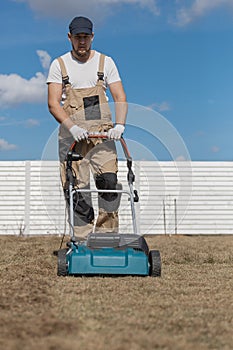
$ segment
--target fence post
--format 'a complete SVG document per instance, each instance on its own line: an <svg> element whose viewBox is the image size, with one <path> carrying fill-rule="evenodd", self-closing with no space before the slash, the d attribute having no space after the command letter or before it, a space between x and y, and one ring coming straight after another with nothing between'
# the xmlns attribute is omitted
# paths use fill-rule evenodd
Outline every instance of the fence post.
<svg viewBox="0 0 233 350"><path fill-rule="evenodd" d="M166 233L166 211L165 204L165 200L163 200L163 217L164 221L163 219L164 223L164 233L166 236L167 231Z"/></svg>
<svg viewBox="0 0 233 350"><path fill-rule="evenodd" d="M24 222L24 234L30 234L30 206L31 188L31 163L30 161L26 161L25 164L25 203Z"/></svg>
<svg viewBox="0 0 233 350"><path fill-rule="evenodd" d="M177 202L175 197L174 202L174 212L175 226L175 234L177 234Z"/></svg>

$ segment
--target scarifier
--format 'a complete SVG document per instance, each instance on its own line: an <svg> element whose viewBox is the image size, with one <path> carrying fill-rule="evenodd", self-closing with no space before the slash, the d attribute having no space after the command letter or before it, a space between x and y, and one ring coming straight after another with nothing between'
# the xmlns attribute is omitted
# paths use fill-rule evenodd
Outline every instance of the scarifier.
<svg viewBox="0 0 233 350"><path fill-rule="evenodd" d="M69 207L70 240L67 244L67 248L57 250L57 272L58 276L106 275L129 275L161 277L161 259L159 250L149 250L145 237L137 232L135 209L134 203L139 200L137 192L133 187L135 176L132 169L132 160L125 141L122 136L120 140L126 158L128 171L127 178L129 190L119 189L115 190L81 189L74 188L74 173L72 169L72 161L82 160L82 156L74 152L76 141L71 145L66 157L66 174L69 185L69 196L70 200ZM83 192L102 192L126 194L129 198L131 209L133 232L132 234L126 233L90 233L85 240L74 236L74 220L73 197L75 193L81 193ZM107 134L94 133L88 138L100 138L107 139Z"/></svg>

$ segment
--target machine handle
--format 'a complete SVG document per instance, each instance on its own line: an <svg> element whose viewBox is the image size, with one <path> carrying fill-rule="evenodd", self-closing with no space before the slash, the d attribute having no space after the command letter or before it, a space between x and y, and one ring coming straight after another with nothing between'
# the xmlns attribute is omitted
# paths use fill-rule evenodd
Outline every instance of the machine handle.
<svg viewBox="0 0 233 350"><path fill-rule="evenodd" d="M135 176L132 170L132 158L130 154L126 143L123 137L120 138L121 145L123 149L127 162L128 172L127 179L128 177L128 181L131 185L135 180ZM103 133L98 132L95 132L88 134L88 139L93 139L97 138L102 139L109 139L108 136L107 132L101 132ZM70 151L73 152L75 147L77 143L77 141L74 141L70 148Z"/></svg>
<svg viewBox="0 0 233 350"><path fill-rule="evenodd" d="M129 163L129 165L132 165L132 158L130 154L127 146L125 141L123 137L121 137L120 140L125 156L127 160L127 163ZM88 135L88 139L92 139L97 138L104 139L108 140L107 139L111 140L108 137L107 132L100 133L98 132L94 132L89 134ZM75 147L75 146L77 143L77 141L74 141L70 148L71 152Z"/></svg>

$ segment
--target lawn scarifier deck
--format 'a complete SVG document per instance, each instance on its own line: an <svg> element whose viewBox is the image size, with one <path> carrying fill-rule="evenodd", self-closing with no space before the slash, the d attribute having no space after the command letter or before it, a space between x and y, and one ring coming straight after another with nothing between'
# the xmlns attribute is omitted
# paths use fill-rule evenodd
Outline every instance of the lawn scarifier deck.
<svg viewBox="0 0 233 350"><path fill-rule="evenodd" d="M135 178L132 168L132 159L129 153L125 140L121 137L120 141L127 161L128 174L127 175L129 190L120 190L74 189L74 173L72 167L72 162L82 159L82 156L75 153L74 150L76 142L71 146L67 154L66 161L66 173L69 185L69 195L70 203L69 208L70 240L67 244L67 248L59 249L57 253L58 259L57 272L58 276L77 275L77 276L86 275L127 275L150 276L157 277L161 276L161 259L159 250L150 250L144 237L137 232L136 220L134 202L139 201L137 191L133 189L133 185ZM131 207L133 230L134 234L122 233L90 233L86 239L75 238L74 230L73 195L77 192L102 192L128 194ZM101 138L108 139L105 134L96 133L88 136L91 138Z"/></svg>

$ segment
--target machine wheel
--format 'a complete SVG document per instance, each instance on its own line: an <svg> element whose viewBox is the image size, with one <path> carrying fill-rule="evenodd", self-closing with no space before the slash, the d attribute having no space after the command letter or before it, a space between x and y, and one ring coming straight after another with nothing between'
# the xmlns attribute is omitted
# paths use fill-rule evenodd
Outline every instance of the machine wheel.
<svg viewBox="0 0 233 350"><path fill-rule="evenodd" d="M57 265L57 275L60 276L67 276L67 269L66 258L66 254L68 250L68 249L64 248L66 249L62 249L58 250L57 254L58 258Z"/></svg>
<svg viewBox="0 0 233 350"><path fill-rule="evenodd" d="M149 262L150 266L149 275L153 277L161 277L161 259L160 252L157 250L151 250L149 253Z"/></svg>

